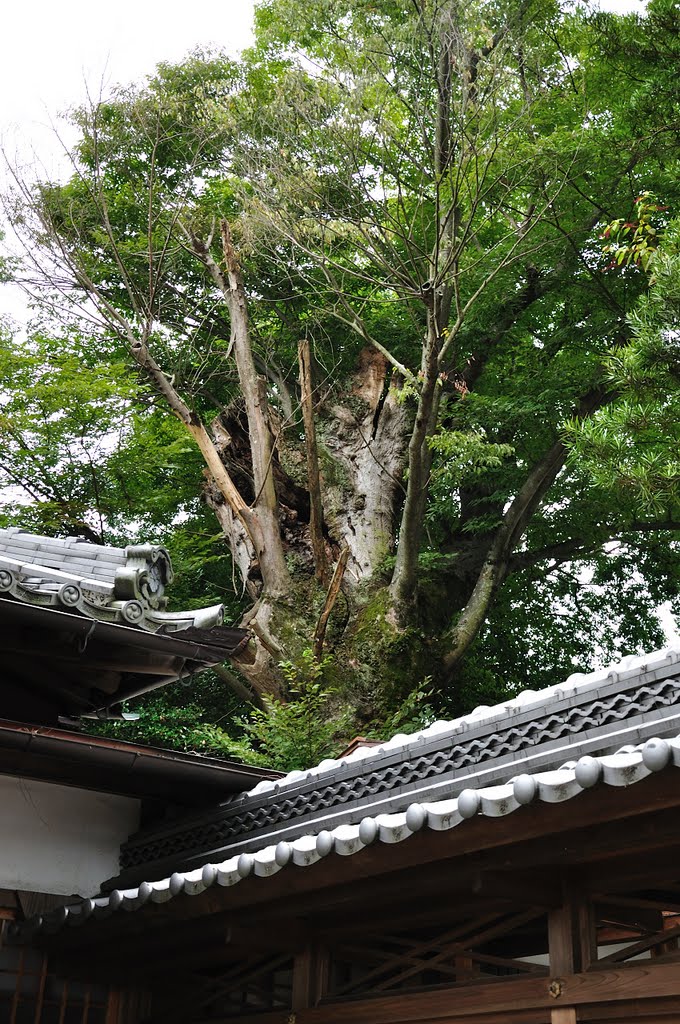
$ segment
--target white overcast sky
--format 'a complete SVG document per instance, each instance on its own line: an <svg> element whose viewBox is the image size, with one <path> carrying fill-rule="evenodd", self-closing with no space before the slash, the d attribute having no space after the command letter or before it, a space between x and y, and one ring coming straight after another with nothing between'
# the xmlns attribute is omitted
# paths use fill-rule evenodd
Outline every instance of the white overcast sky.
<svg viewBox="0 0 680 1024"><path fill-rule="evenodd" d="M4 45L0 54L0 141L6 153L21 166L36 165L46 170L48 176L64 171L67 166L53 128L60 128L69 143L76 139L59 119L59 114L85 101L88 92L96 97L113 85L142 80L161 61L179 61L194 48L216 46L235 55L252 42L254 0L193 0L115 0L108 4L86 0L11 0L3 12ZM9 316L18 324L25 324L29 315L23 295L16 287L0 285L0 317ZM601 0L601 6L615 10L643 9L643 0ZM0 165L0 189L6 179Z"/></svg>
<svg viewBox="0 0 680 1024"><path fill-rule="evenodd" d="M3 136L14 125L24 136L41 137L40 127L62 110L81 101L86 93L86 83L96 95L102 79L110 84L141 79L161 60L178 61L194 47L214 44L235 54L252 42L253 0L202 0L193 4L176 0L115 0L111 3L72 0L13 0L3 12L4 43L0 65L0 114Z"/></svg>
<svg viewBox="0 0 680 1024"><path fill-rule="evenodd" d="M115 84L141 80L161 61L180 61L191 49L213 45L235 55L252 42L253 0L202 0L192 3L175 0L113 0L112 4L87 0L11 0L2 13L4 43L0 57L0 140L8 154L55 171L60 165L60 149L52 128L58 125L60 113L84 101L88 91L95 96ZM0 289L0 316L8 315L20 323L27 317L24 299L18 290L4 285Z"/></svg>

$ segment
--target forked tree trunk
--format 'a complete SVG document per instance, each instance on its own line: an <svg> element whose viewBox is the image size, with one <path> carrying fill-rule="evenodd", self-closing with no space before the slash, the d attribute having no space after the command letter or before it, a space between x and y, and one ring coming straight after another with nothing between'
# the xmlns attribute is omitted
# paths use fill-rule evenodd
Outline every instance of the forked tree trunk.
<svg viewBox="0 0 680 1024"><path fill-rule="evenodd" d="M279 664L283 660L297 661L306 650L330 652L352 632L354 621L368 595L384 585L375 576L386 557L394 551L399 508L404 496L403 476L412 412L390 385L386 358L370 349L363 350L346 392L328 397L315 406L315 426L319 471L319 508L323 510L323 521L319 524L325 549L334 553L336 587L329 592L314 575L313 539L309 523L297 519L294 538L285 504L280 504L281 534L297 558L306 544L309 554L304 571L291 575L284 599L261 589L254 550L240 523L219 495L207 493L247 581L248 593L260 595L241 623L253 632L253 640L236 664L257 694L284 695L284 682ZM221 442L223 459L229 460L230 439L219 423L213 427ZM324 643L327 631L340 616L341 607L345 628ZM359 639L354 665L366 655ZM337 601L341 584L345 600ZM276 470L282 471L274 451ZM287 447L296 440L289 437Z"/></svg>

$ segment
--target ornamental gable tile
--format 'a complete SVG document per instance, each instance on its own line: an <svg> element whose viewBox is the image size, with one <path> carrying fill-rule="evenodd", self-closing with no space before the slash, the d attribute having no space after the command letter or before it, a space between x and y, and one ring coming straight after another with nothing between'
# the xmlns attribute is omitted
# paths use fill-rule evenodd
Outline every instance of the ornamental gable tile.
<svg viewBox="0 0 680 1024"><path fill-rule="evenodd" d="M0 595L23 603L64 610L98 620L130 626L152 632L176 633L191 628L209 629L223 622L223 605L182 612L167 612L166 588L172 583L173 575L169 554L164 547L150 544L129 545L123 548L96 545L78 538L52 538L31 534L14 527L0 529Z"/></svg>

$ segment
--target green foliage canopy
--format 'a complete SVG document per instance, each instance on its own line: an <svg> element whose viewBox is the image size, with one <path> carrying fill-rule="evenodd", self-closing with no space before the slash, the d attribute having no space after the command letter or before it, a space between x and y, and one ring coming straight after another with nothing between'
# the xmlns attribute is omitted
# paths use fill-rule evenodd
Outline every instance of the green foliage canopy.
<svg viewBox="0 0 680 1024"><path fill-rule="evenodd" d="M676 221L665 229L653 254L611 268L599 235L615 221L619 248L639 195L652 194L677 218L677 93L667 63L678 47L677 14L668 0L652 0L645 16L590 16L543 0L477 4L269 0L257 9L257 45L238 64L212 54L196 54L177 67L162 66L144 87L117 91L109 101L74 115L82 135L68 183L43 183L32 194L36 244L70 268L72 296L97 293L104 322L86 338L65 307L65 329L35 333L26 344L5 343L0 358L6 482L28 495L13 520L54 532L88 529L104 539L138 533L168 543L187 570L182 601L223 599L232 573L201 500L202 463L141 372L131 370L122 318L143 336L166 376L198 417L237 417L242 401L232 355L231 323L214 285L191 245L199 234L213 260L221 260L218 219L229 220L246 284L254 360L292 466L301 439L296 378L298 339L312 338L319 379L319 409L344 402L356 420L363 404L352 375L367 344L393 366L392 391L415 424L428 420L424 441L400 482L407 492L421 470L422 529L413 533L418 593L403 635L438 657L451 631L451 612L464 609L484 561L528 479L553 451L557 468L505 560L503 578L453 692L435 682L439 712L549 679L626 649L657 645L662 639L654 607L678 593L677 326L678 261ZM272 703L257 717L259 747L288 765L307 721L303 697L297 710ZM392 530L398 556L381 568L394 579L407 531ZM316 678L308 695L317 717L328 692ZM254 496L248 466L238 465L237 482L249 502ZM446 82L448 116L434 83ZM434 371L424 355L429 344L438 361ZM565 437L573 456L562 466ZM42 291L56 286L48 272ZM361 613L361 595L348 615Z"/></svg>

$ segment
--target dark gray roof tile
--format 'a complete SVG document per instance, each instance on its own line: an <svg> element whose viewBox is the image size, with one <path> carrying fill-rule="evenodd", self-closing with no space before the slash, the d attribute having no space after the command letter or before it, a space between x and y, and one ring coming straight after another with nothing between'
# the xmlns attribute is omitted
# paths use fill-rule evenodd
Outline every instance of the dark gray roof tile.
<svg viewBox="0 0 680 1024"><path fill-rule="evenodd" d="M390 813L412 801L448 799L468 787L501 785L518 773L544 771L573 757L604 753L625 743L640 744L656 734L675 735L680 731L680 647L652 654L618 683L611 681L611 672L591 674L580 679L580 685L551 687L530 701L520 701L508 712L508 702L449 723L436 723L416 735L399 737L375 747L358 750L342 760L328 760L305 772L293 772L276 782L265 782L206 814L187 816L162 829L142 831L122 847L122 879L129 880L156 861L160 868L168 858L169 843L176 864L193 862L209 850L221 849L223 856L234 849L253 848L274 836L303 834L311 828L324 828L329 821L350 820L359 809Z"/></svg>
<svg viewBox="0 0 680 1024"><path fill-rule="evenodd" d="M133 545L123 548L96 545L77 538L51 538L35 535L11 527L0 530L0 592L20 602L67 609L91 618L128 625L153 632L175 632L197 628L209 630L223 621L222 605L183 612L169 613L165 611L165 588L172 580L172 568L167 551L162 547L150 545Z"/></svg>

